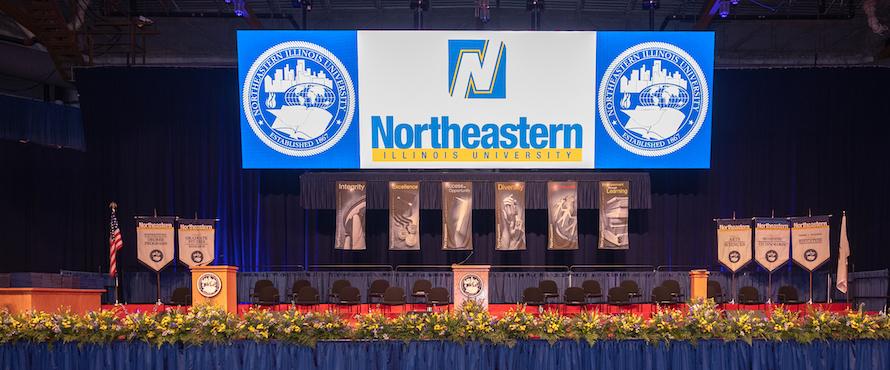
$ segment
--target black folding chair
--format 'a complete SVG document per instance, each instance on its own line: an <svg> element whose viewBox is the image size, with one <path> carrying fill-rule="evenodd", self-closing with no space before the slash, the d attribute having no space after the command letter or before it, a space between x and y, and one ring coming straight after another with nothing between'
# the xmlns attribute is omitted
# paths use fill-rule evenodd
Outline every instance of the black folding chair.
<svg viewBox="0 0 890 370"><path fill-rule="evenodd" d="M338 300L337 304L341 307L348 307L351 314L353 308L361 305L361 298L359 289L351 286L347 286L340 289L338 296Z"/></svg>

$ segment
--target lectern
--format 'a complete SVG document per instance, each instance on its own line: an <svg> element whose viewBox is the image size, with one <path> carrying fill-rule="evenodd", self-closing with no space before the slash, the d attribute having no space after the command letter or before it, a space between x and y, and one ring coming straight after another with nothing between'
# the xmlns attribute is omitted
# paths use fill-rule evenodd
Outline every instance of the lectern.
<svg viewBox="0 0 890 370"><path fill-rule="evenodd" d="M460 309L466 300L475 300L487 309L488 305L488 286L490 265L464 265L452 264L453 276L453 301L455 309Z"/></svg>
<svg viewBox="0 0 890 370"><path fill-rule="evenodd" d="M707 298L707 285L709 273L707 270L692 270L689 272L690 280L690 299L693 300L699 298L703 299Z"/></svg>
<svg viewBox="0 0 890 370"><path fill-rule="evenodd" d="M192 282L192 305L205 304L215 305L222 308L231 313L237 313L237 286L236 279L238 268L235 266L196 266L191 268Z"/></svg>

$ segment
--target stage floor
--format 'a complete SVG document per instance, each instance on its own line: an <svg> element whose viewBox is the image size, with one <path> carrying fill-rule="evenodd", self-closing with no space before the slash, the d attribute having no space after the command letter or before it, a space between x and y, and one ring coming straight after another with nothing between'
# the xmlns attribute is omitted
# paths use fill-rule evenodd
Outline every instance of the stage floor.
<svg viewBox="0 0 890 370"><path fill-rule="evenodd" d="M388 306L373 304L363 304L355 306L343 306L332 304L320 304L313 306L295 306L301 312L323 311L332 310L341 314L345 317L377 310L392 316L408 312L428 312L428 307L423 304L408 304L401 306ZM544 310L555 310L567 315L573 315L579 313L583 310L600 312L610 314L636 314L648 317L659 308L656 304L639 303L621 306L605 304L589 304L584 307L559 304L551 304L543 306ZM846 303L815 303L813 304L801 304L783 305L791 311L806 312L810 310L822 310L834 312L841 312L851 307ZM719 304L720 309L731 311L739 310L754 311L762 311L767 314L781 305L775 304L745 305L736 304ZM122 306L126 312L143 312L160 311L170 308L188 309L188 306L180 306L145 304L127 304ZM501 316L511 309L518 306L514 304L491 304L488 311L495 316ZM294 306L290 304L280 304L271 306L259 306L260 308L275 311L286 311ZM454 309L452 305L432 307L432 311L445 311ZM249 310L252 304L239 304L238 309L239 314ZM529 306L524 309L530 313L538 313L538 307ZM686 308L687 304L676 304L662 307ZM114 305L103 305L102 309L112 309Z"/></svg>

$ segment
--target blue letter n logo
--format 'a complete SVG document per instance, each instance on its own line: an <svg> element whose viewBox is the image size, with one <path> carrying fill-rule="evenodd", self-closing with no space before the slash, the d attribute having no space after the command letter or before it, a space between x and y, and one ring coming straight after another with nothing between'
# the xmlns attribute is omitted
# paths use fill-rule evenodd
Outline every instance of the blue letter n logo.
<svg viewBox="0 0 890 370"><path fill-rule="evenodd" d="M449 95L454 96L461 96L465 98L482 99L506 99L505 77L506 71L506 48L502 41L495 50L489 50L489 40L448 40L449 56Z"/></svg>

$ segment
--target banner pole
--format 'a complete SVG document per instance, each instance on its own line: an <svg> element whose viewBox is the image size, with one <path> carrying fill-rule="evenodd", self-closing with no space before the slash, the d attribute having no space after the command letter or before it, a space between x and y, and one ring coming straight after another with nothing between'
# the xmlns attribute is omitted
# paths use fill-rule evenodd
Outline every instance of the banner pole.
<svg viewBox="0 0 890 370"><path fill-rule="evenodd" d="M731 282L731 288L730 286L731 292L731 296L732 298L730 303L735 305L736 290L735 285L736 275L736 271L732 271Z"/></svg>
<svg viewBox="0 0 890 370"><path fill-rule="evenodd" d="M119 299L119 273L118 273L116 274L115 275L115 305L116 305L120 304Z"/></svg>
<svg viewBox="0 0 890 370"><path fill-rule="evenodd" d="M157 300L156 304L158 305L162 305L161 298L160 277L160 272L158 271L156 271L157 291Z"/></svg>
<svg viewBox="0 0 890 370"><path fill-rule="evenodd" d="M769 271L768 276L768 283L767 296L767 300L766 302L767 304L771 304L771 281L772 271Z"/></svg>
<svg viewBox="0 0 890 370"><path fill-rule="evenodd" d="M809 270L809 299L808 304L812 304L813 302L813 274L812 270Z"/></svg>

